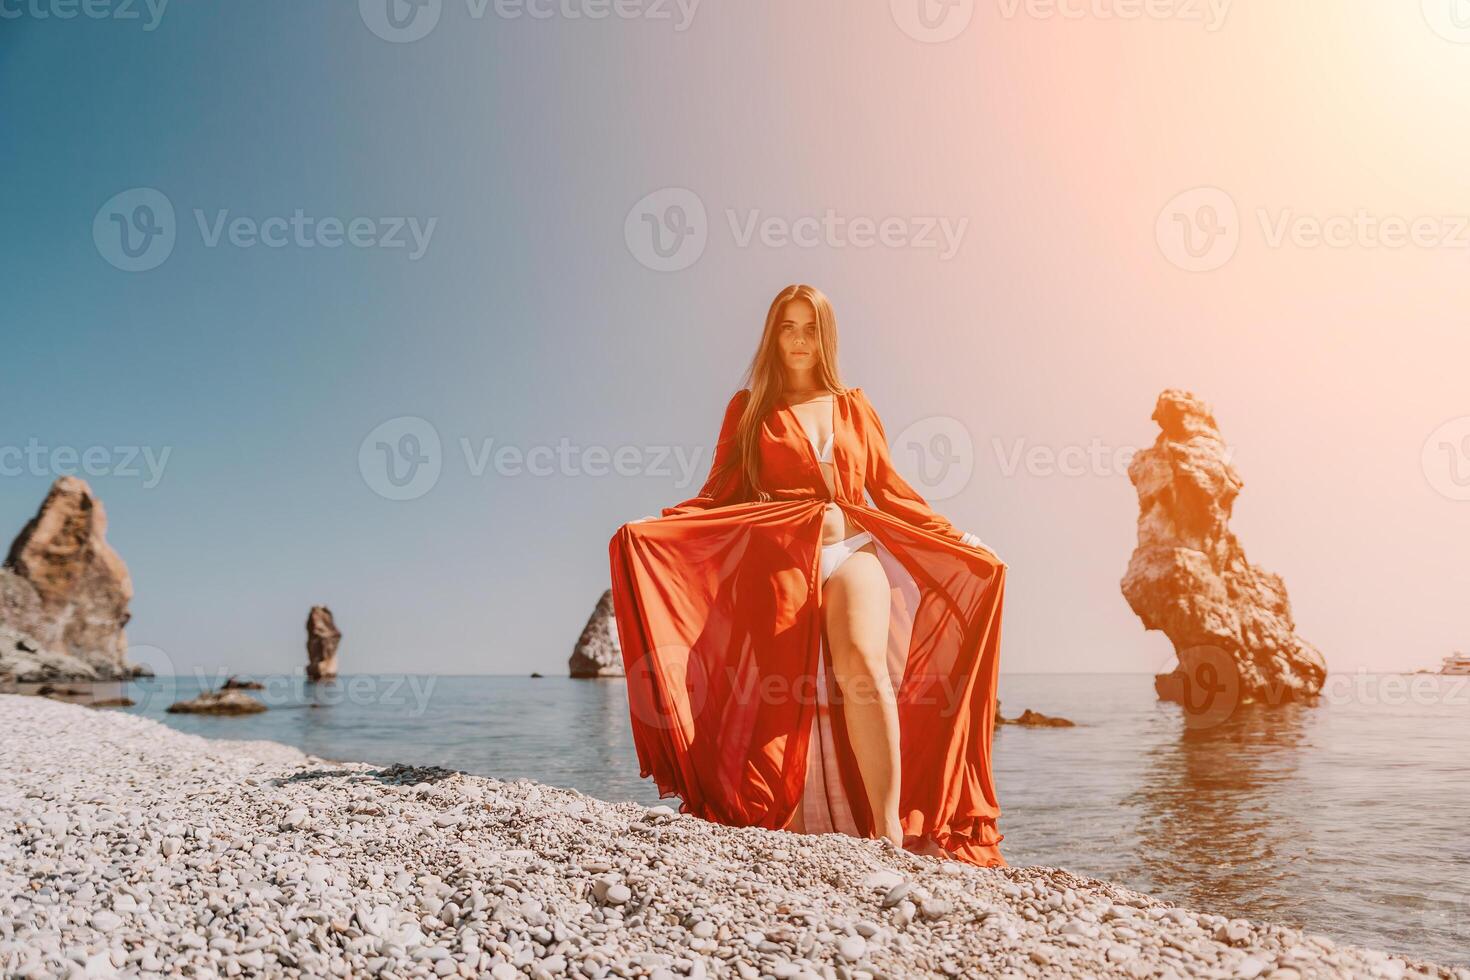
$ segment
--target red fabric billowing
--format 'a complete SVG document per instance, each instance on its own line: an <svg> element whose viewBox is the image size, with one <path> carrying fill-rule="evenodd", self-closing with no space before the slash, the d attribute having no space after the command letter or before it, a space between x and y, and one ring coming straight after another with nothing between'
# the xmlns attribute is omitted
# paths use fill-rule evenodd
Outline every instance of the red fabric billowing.
<svg viewBox="0 0 1470 980"><path fill-rule="evenodd" d="M710 478L698 496L666 510L662 519L622 526L609 543L614 609L625 664L633 732L642 776L653 776L663 796L678 795L685 811L722 824L783 828L804 793L847 806L832 825L872 837L872 819L842 717L841 698L826 658L818 562L823 510L832 499L877 541L892 587L890 665L900 708L902 774L900 812L905 835L928 838L972 864L1004 867L990 757L995 713L1005 566L992 552L960 543L961 533L935 512L893 469L881 422L860 388L836 396L834 446L836 493L830 494L805 431L784 401L765 421L760 442L762 483L771 501L753 501L738 473ZM735 427L750 392L742 390L730 401L716 450L716 468L731 451ZM814 720L823 712L823 746L813 745ZM823 757L822 775L808 782L808 762Z"/></svg>

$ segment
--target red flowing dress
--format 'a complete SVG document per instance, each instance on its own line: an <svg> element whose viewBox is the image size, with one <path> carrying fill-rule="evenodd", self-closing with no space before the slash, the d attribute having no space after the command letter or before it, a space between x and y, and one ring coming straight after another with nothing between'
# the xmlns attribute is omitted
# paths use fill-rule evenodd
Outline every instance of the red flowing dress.
<svg viewBox="0 0 1470 980"><path fill-rule="evenodd" d="M741 389L727 406L710 477L698 496L663 511L663 518L623 525L609 543L614 611L625 666L632 727L642 777L653 776L662 797L681 797L683 812L728 825L784 829L801 803L807 833L837 832L872 838L874 824L842 711L842 699L826 651L819 558L824 510L833 501L872 537L890 585L888 661L901 727L900 818L905 837L928 838L972 865L1004 867L991 762L1006 564L990 551L961 543L962 533L932 509L894 469L880 419L861 389L851 387L833 399L835 493L830 490L803 426L783 399L764 421L759 442L761 481L770 501L757 500L740 473L716 474L733 450L736 426L751 392Z"/></svg>

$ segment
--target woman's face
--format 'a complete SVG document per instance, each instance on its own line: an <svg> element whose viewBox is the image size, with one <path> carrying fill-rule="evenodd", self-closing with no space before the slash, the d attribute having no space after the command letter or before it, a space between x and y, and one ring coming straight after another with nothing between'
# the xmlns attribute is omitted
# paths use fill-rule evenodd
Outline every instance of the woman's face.
<svg viewBox="0 0 1470 980"><path fill-rule="evenodd" d="M788 371L799 372L814 369L818 363L819 349L816 314L813 304L805 298L798 297L785 302L777 323L779 345L783 363Z"/></svg>

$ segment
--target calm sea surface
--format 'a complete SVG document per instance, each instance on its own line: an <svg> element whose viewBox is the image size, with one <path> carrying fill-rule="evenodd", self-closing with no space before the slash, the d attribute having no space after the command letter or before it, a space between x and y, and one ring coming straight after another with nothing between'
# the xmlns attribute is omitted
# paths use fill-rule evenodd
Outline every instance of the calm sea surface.
<svg viewBox="0 0 1470 980"><path fill-rule="evenodd" d="M1011 675L1001 677L1003 713L1011 717L1027 707L1076 721L1072 729L1000 728L995 737L995 758L1005 855L1010 863L1059 866L1210 911L1289 923L1345 941L1461 964L1470 963L1470 678L1387 675L1332 675L1321 706L1248 712L1214 728L1190 729L1176 706L1157 702L1149 675ZM273 739L325 758L438 765L501 778L529 777L606 799L656 803L656 789L638 777L622 681L555 678L357 675L313 688L298 678L264 678L268 688L254 693L273 708L264 714L230 719L166 714L166 706L201 689L195 678L153 678L126 685L138 705L128 709L200 736Z"/></svg>

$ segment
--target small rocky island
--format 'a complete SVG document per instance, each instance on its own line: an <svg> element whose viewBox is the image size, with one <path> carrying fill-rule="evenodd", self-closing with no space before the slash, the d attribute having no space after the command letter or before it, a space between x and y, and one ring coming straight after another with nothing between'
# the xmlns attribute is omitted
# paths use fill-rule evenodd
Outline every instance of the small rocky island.
<svg viewBox="0 0 1470 980"><path fill-rule="evenodd" d="M619 677L624 676L623 660L615 623L611 590L607 590L601 596L586 624L569 659L569 674L574 678Z"/></svg>
<svg viewBox="0 0 1470 980"><path fill-rule="evenodd" d="M1076 723L1068 719L1057 716L1049 716L1028 708L1019 715L1011 718L1004 717L1001 713L1001 702L997 699L995 713L995 726L1008 725L1013 725L1025 727L1049 727L1053 728L1076 727Z"/></svg>
<svg viewBox="0 0 1470 980"><path fill-rule="evenodd" d="M306 625L308 663L306 671L309 680L318 681L335 679L338 675L338 662L337 653L343 633L336 626L331 610L323 605L316 605L310 610Z"/></svg>
<svg viewBox="0 0 1470 980"><path fill-rule="evenodd" d="M1160 394L1152 417L1162 430L1152 447L1135 455L1128 470L1140 502L1136 547L1121 585L1124 596L1147 629L1162 630L1174 646L1178 668L1154 679L1159 698L1189 704L1191 688L1230 691L1225 714L1237 704L1307 701L1319 693L1326 675L1325 659L1317 649L1297 635L1283 579L1248 563L1243 548L1228 526L1234 502L1243 485L1208 406L1188 392L1171 389Z"/></svg>
<svg viewBox="0 0 1470 980"><path fill-rule="evenodd" d="M191 699L176 702L167 709L169 713L209 714L214 715L238 715L259 713L267 710L267 706L238 687L226 687L216 691L206 691Z"/></svg>
<svg viewBox="0 0 1470 980"><path fill-rule="evenodd" d="M148 669L127 663L125 630L134 589L126 565L106 541L107 519L103 505L84 480L64 476L54 483L38 512L16 538L0 571L0 675L22 683L59 681L109 681L149 675Z"/></svg>

